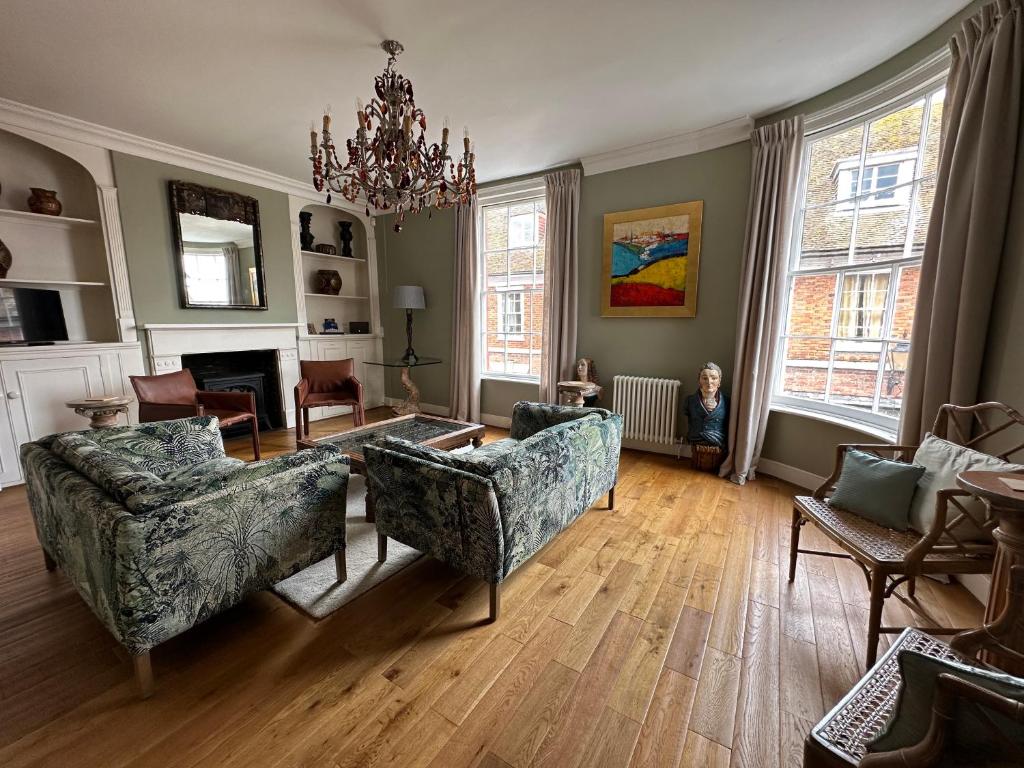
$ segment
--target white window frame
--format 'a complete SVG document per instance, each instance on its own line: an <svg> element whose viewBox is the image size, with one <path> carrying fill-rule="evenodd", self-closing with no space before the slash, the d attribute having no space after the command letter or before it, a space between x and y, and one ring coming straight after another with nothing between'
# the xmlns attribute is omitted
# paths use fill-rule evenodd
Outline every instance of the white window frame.
<svg viewBox="0 0 1024 768"><path fill-rule="evenodd" d="M868 127L873 120L908 106L941 90L946 79L949 59L946 54L932 57L900 78L882 86L870 95L859 97L808 118L805 125L805 144L797 193L798 207L795 213L785 280L786 285L773 375L771 409L818 418L892 439L898 429L899 418L878 413L888 353L903 354L909 347L909 340L893 338L891 334L894 304L902 267L920 265L920 257L911 252L917 212L910 208L903 252L900 257L883 261L854 263L858 217L867 206L863 201L873 195L873 190L849 199L853 219L847 265L797 270L801 246L804 210L825 205L845 206L830 203L804 207L811 147L815 140L844 131L857 124L864 124L865 165L889 164L875 161L885 155L867 156ZM887 268L891 271L882 335L875 339L843 339L836 336L843 283L847 273L880 271ZM835 274L837 281L829 336L797 336L788 334L789 309L795 277L815 274ZM879 364L866 364L877 371L872 411L827 401L833 371L837 368L835 354L863 349L870 343L879 345ZM824 402L783 394L786 342L791 339L829 340L831 344L828 361L812 361L814 366L801 366L798 360L788 361L791 367L827 367ZM925 106L919 143L911 158L898 160L902 163L910 161L912 170L916 175L917 157L923 160L931 105L930 99ZM909 178L893 187L898 197L905 194L909 205L922 182L932 179L933 175ZM854 368L864 364L839 362L839 368ZM844 161L839 161L836 172L841 172ZM897 159L903 150L891 153Z"/></svg>
<svg viewBox="0 0 1024 768"><path fill-rule="evenodd" d="M500 289L490 288L486 283L486 261L484 215L485 208L497 205L510 205L546 197L545 179L537 178L491 187L480 191L478 195L477 248L481 278L479 308L480 339L479 346L481 379L511 381L540 384L539 374L523 374L486 371L488 354L493 351L500 351L509 354L508 341L520 341L532 336L541 336L541 349L513 349L514 354L528 354L533 368L533 358L541 356L544 343L542 330L518 334L506 334L501 330L504 320L499 309L499 333L504 335L505 345L491 349L487 345L487 296L506 292ZM545 290L542 283L542 288L510 288L508 292L521 294L522 307L525 316L527 302L531 303L532 294ZM516 250L509 244L505 250Z"/></svg>

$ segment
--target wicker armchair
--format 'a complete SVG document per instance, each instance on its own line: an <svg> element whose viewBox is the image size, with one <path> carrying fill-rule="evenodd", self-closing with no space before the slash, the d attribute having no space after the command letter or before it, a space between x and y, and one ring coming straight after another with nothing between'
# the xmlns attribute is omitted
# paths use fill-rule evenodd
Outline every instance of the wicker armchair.
<svg viewBox="0 0 1024 768"><path fill-rule="evenodd" d="M953 756L957 749L952 733L955 718L969 717L975 726L1009 754L1022 758L1020 745L1009 742L999 727L999 717L1024 724L1024 705L955 675L943 674L938 676L927 735L917 744L891 752L868 752L868 745L882 732L894 710L902 682L899 655L907 650L935 658L981 666L975 659L984 651L997 661L1024 659L1020 648L1011 647L1003 642L1015 638L1014 629L1024 621L1024 565L1011 568L1006 607L999 619L980 628L959 634L948 645L916 629L906 629L879 661L810 732L805 741L803 768L906 768L963 763ZM1010 760L999 765L1021 764Z"/></svg>
<svg viewBox="0 0 1024 768"><path fill-rule="evenodd" d="M810 496L795 496L791 531L789 582L794 581L799 553L851 559L863 569L870 591L866 668L875 664L879 634L899 634L903 627L881 627L882 608L885 600L893 595L929 624L928 631L933 634L955 634L962 629L941 627L914 598L915 577L925 574L989 573L993 567L995 544L963 542L956 529L967 521L990 533L998 522L988 513L985 520L976 520L961 501L971 495L957 487L940 491L936 503L936 515L931 530L921 533L912 530L896 531L828 504L826 499L832 492L839 477L846 451L855 449L908 462L913 461L917 446L844 444L837 446L836 464L832 475ZM982 450L983 441L1016 426L1024 433L1024 416L1006 405L992 402L966 407L945 405L940 408L931 433L974 450ZM809 521L844 550L844 554L799 548L800 529ZM991 454L1005 460L1024 448L1024 442L1004 452ZM906 597L895 589L905 582L907 590Z"/></svg>

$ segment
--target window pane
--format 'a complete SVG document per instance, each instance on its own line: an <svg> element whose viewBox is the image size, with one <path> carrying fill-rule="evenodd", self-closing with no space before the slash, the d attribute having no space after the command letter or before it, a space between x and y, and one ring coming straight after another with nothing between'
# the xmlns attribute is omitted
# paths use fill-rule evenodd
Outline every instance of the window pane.
<svg viewBox="0 0 1024 768"><path fill-rule="evenodd" d="M834 344L834 360L828 388L828 402L835 404L839 404L871 412L873 406L882 346L881 342L866 342L837 340Z"/></svg>
<svg viewBox="0 0 1024 768"><path fill-rule="evenodd" d="M802 340L788 339L785 347L782 380L782 394L817 401L824 401L828 368L828 349L822 355L817 351L814 357L804 357L808 350L802 346Z"/></svg>
<svg viewBox="0 0 1024 768"><path fill-rule="evenodd" d="M809 206L828 203L849 195L851 180L849 171L858 169L864 129L862 125L857 125L839 133L824 137L812 143L809 157L805 204ZM839 172L843 162L847 160L846 188L841 191L839 185Z"/></svg>
<svg viewBox="0 0 1024 768"><path fill-rule="evenodd" d="M532 286L534 281L534 259L533 248L512 250L508 251L509 263L509 286Z"/></svg>
<svg viewBox="0 0 1024 768"><path fill-rule="evenodd" d="M791 336L827 336L831 334L833 303L835 298L836 274L831 274L818 275L796 276L792 282L787 329L787 334ZM825 341L825 352L827 357L828 342Z"/></svg>
<svg viewBox="0 0 1024 768"><path fill-rule="evenodd" d="M919 175L927 177L934 175L937 171L941 132L941 127L944 104L945 88L932 96L931 109L928 118L927 133L921 170Z"/></svg>
<svg viewBox="0 0 1024 768"><path fill-rule="evenodd" d="M495 206L483 208L484 226L484 250L503 249L507 247L508 227L507 206Z"/></svg>
<svg viewBox="0 0 1024 768"><path fill-rule="evenodd" d="M909 340L912 328L920 275L920 266L914 265L900 268L894 305L892 325L889 337L905 340Z"/></svg>
<svg viewBox="0 0 1024 768"><path fill-rule="evenodd" d="M877 191L872 201L876 203L898 203L884 206L861 204L855 237L854 263L868 263L881 260L889 260L903 256L910 213L910 205L898 204L902 200L909 199L913 187L907 186L888 192L889 197L879 199Z"/></svg>
<svg viewBox="0 0 1024 768"><path fill-rule="evenodd" d="M898 418L902 402L903 392L906 376L907 362L909 355L909 344L903 343L892 343L887 345L879 399L879 413Z"/></svg>
<svg viewBox="0 0 1024 768"><path fill-rule="evenodd" d="M897 153L911 154L911 159L916 158L921 132L925 103L925 99L921 99L906 107L879 118L872 122L869 128L865 162L866 165L877 165L890 159L885 156ZM914 177L914 169L910 167L909 179Z"/></svg>
<svg viewBox="0 0 1024 768"><path fill-rule="evenodd" d="M913 210L914 222L911 244L911 254L919 258L923 255L924 247L932 206L934 201L936 186L936 180L932 178L921 181L914 193L914 206Z"/></svg>
<svg viewBox="0 0 1024 768"><path fill-rule="evenodd" d="M850 241L853 221L853 209L847 202L806 210L804 217L798 269L804 269L843 265L848 262Z"/></svg>
<svg viewBox="0 0 1024 768"><path fill-rule="evenodd" d="M881 273L849 273L845 276L838 318L836 336L844 338L882 338L889 279L889 272Z"/></svg>

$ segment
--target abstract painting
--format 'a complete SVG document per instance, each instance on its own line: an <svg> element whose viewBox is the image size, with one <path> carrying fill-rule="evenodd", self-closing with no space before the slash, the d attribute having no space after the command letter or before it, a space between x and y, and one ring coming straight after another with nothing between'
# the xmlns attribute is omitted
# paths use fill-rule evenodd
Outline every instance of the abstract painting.
<svg viewBox="0 0 1024 768"><path fill-rule="evenodd" d="M602 316L694 317L696 312L697 285L703 200L685 203L608 214L604 214L604 260L602 280Z"/></svg>

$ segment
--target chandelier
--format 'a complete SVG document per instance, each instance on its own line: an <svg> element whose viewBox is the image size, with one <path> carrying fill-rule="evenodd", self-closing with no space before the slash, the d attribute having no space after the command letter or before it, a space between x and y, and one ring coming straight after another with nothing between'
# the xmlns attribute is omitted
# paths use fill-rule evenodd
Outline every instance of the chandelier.
<svg viewBox="0 0 1024 768"><path fill-rule="evenodd" d="M339 160L330 130L331 119L329 108L325 111L319 145L315 125L311 125L310 142L314 186L319 193L328 188L327 203L332 192L341 194L352 203L362 198L368 217L371 209L396 212L394 230L400 233L407 211L418 212L429 206L441 209L470 202L476 192L474 154L467 128L463 141L463 153L457 162L448 154L449 127L444 124L440 143L427 144L426 135L427 122L424 112L414 104L412 82L394 70L397 57L404 49L396 40L385 40L380 46L389 55L384 73L375 78L375 98L364 108L361 100L357 100L358 126L355 137L345 141L345 162Z"/></svg>

